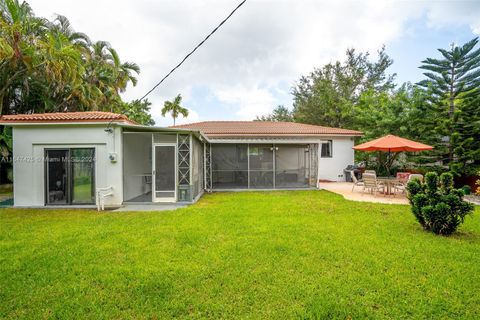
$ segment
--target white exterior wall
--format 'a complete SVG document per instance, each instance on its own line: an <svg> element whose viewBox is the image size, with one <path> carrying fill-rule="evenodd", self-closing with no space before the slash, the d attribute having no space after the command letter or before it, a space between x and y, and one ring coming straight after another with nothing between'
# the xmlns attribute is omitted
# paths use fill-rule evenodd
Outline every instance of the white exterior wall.
<svg viewBox="0 0 480 320"><path fill-rule="evenodd" d="M114 196L105 198L105 205L110 206L120 206L123 200L122 167L122 137L120 128L113 126L115 132L111 133L105 132L106 124L92 125L83 124L79 125L49 125L27 126L17 126L13 127L14 185L14 206L45 206L45 175L44 148L63 148L88 147L95 148L95 188L108 187L112 185ZM117 153L117 162L110 162L109 153Z"/></svg>
<svg viewBox="0 0 480 320"><path fill-rule="evenodd" d="M321 141L332 140L332 158L321 158L321 145L320 143L318 154L319 159L318 166L318 180L339 181L345 181L345 178L343 170L349 165L354 164L354 149L353 151L354 141L353 137L324 137Z"/></svg>
<svg viewBox="0 0 480 320"><path fill-rule="evenodd" d="M128 178L124 176L123 156L132 156L131 151L144 160L148 160L148 144L142 145L133 143L135 150L125 150L130 154L124 155L122 129L113 125L114 133L105 132L106 124L94 124L62 125L42 125L14 126L13 133L14 173L14 206L45 206L45 164L44 160L45 148L63 148L88 147L95 148L95 188L113 187L114 196L105 198L105 205L110 206L120 206L124 200L123 180ZM320 143L327 140L332 140L332 146L333 154L331 158L322 158L320 147L318 153L318 180L345 181L343 169L348 165L354 163L353 137L309 137L311 138L282 139L242 141L241 143ZM117 153L117 162L111 162L108 158L111 153ZM139 186L132 183L132 190L126 193L137 193ZM144 162L137 174L148 172ZM212 141L212 143L225 143L225 141ZM133 171L125 167L126 172Z"/></svg>

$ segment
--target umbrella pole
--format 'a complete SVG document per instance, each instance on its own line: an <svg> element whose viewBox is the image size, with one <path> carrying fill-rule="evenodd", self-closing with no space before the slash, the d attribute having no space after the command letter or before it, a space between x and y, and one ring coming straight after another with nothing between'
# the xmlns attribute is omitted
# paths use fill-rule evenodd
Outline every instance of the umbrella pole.
<svg viewBox="0 0 480 320"><path fill-rule="evenodd" d="M392 149L388 149L387 160L387 176L390 176L390 172L391 162L390 163L391 156L391 152L390 150Z"/></svg>
<svg viewBox="0 0 480 320"><path fill-rule="evenodd" d="M390 148L388 153L387 172L389 177L390 175L390 171L392 164L393 166L393 161L394 161L398 153L399 152L395 152L393 156L391 155L391 151L390 151L391 149Z"/></svg>

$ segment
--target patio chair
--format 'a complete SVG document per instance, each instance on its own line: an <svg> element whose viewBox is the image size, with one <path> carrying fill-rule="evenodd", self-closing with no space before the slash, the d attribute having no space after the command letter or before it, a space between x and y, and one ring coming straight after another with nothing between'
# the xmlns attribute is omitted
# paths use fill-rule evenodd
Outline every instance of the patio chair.
<svg viewBox="0 0 480 320"><path fill-rule="evenodd" d="M356 177L353 171L351 171L351 177L353 182L352 191L353 193L355 186L360 186L364 187L364 183L363 181L359 181Z"/></svg>
<svg viewBox="0 0 480 320"><path fill-rule="evenodd" d="M376 171L374 170L365 170L364 173L371 174L375 174L376 176Z"/></svg>
<svg viewBox="0 0 480 320"><path fill-rule="evenodd" d="M410 174L408 177L407 181L406 181L403 183L396 184L394 187L394 192L399 191L401 191L401 193L405 193L406 191L406 187L408 183L409 182L414 179L417 179L421 181L419 182L423 182L423 175L419 174Z"/></svg>
<svg viewBox="0 0 480 320"><path fill-rule="evenodd" d="M384 192L384 184L381 183L377 181L376 174L370 173L364 173L363 176L364 190L370 190L370 193L373 193L375 196L378 191Z"/></svg>
<svg viewBox="0 0 480 320"><path fill-rule="evenodd" d="M397 172L396 177L399 181L399 182L404 183L406 183L408 181L409 177L412 174L408 172Z"/></svg>
<svg viewBox="0 0 480 320"><path fill-rule="evenodd" d="M396 177L398 180L398 182L393 185L393 189L394 195L398 193L396 192L399 191L402 193L404 193L406 189L406 186L409 180L411 173L407 172L397 172Z"/></svg>
<svg viewBox="0 0 480 320"><path fill-rule="evenodd" d="M97 188L96 191L96 201L97 211L103 211L105 208L105 199L106 197L110 197L114 195L112 186L108 186L110 187L102 188Z"/></svg>

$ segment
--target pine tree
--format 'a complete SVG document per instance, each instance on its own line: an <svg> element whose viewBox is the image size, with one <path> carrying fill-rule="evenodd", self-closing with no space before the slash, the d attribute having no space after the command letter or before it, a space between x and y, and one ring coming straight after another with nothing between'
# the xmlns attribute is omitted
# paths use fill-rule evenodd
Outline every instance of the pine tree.
<svg viewBox="0 0 480 320"><path fill-rule="evenodd" d="M469 166L479 160L478 149L475 149L475 133L478 133L478 119L471 118L480 113L479 97L480 93L480 49L475 48L478 42L478 37L461 46L456 46L452 44L449 50L437 49L442 54L442 59L428 58L423 61L420 68L426 70L424 74L427 79L417 83L428 91L430 107L437 112L438 116L433 121L434 126L433 131L436 135L437 143L435 147L444 163L457 173L465 173Z"/></svg>

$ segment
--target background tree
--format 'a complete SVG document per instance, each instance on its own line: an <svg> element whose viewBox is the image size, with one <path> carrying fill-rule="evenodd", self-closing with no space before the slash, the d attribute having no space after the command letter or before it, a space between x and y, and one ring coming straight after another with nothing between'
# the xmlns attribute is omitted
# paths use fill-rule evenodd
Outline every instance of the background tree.
<svg viewBox="0 0 480 320"><path fill-rule="evenodd" d="M134 100L130 102L126 103L124 102L120 105L119 110L112 110L115 112L120 112L127 116L130 119L140 124L149 126L156 124L152 117L150 113L150 109L151 103L146 99L144 100Z"/></svg>
<svg viewBox="0 0 480 320"><path fill-rule="evenodd" d="M122 100L120 94L125 91L129 84L136 85L137 81L135 75L140 72L138 65L130 62L123 62L116 51L105 41L92 42L87 35L74 30L66 17L59 15L52 21L35 16L28 4L17 0L0 0L0 115L5 114L47 112L87 111L92 110L121 112L125 104Z"/></svg>
<svg viewBox="0 0 480 320"><path fill-rule="evenodd" d="M355 122L354 106L363 92L370 89L378 91L384 91L393 87L393 80L395 75L387 75L386 70L393 62L383 48L378 53L378 59L371 63L369 53L358 53L353 49L347 50L345 62L330 63L313 71L309 76L302 76L297 84L293 89L294 103L294 119L298 122L336 127L352 127Z"/></svg>
<svg viewBox="0 0 480 320"><path fill-rule="evenodd" d="M135 77L140 71L137 64L129 62L123 62L116 51L105 41L92 42L87 35L74 30L66 17L59 15L52 20L36 17L27 2L20 2L16 0L0 0L0 116L5 114L86 111L96 110L123 113L139 123L149 125L154 123L149 113L150 102L146 101L133 101L129 103L123 101L120 94L125 91L129 84L136 85L137 81ZM11 135L0 126L0 152L4 154L11 153ZM5 167L11 164L2 163L0 173L5 172Z"/></svg>
<svg viewBox="0 0 480 320"><path fill-rule="evenodd" d="M354 128L363 132L364 136L359 139L359 143L368 141L388 134L392 134L425 143L430 143L430 129L422 124L425 118L433 117L435 115L429 109L425 108L425 102L427 97L424 91L409 83L405 83L399 87L386 91L378 91L374 89L370 89L362 93L357 104L354 107L355 119ZM414 164L429 163L433 161L430 152L423 152L421 153L402 153L398 159L397 165L405 166ZM386 154L382 152L377 153L363 152L357 152L356 157L357 161L363 161L369 164L373 164L379 171L385 171L381 164L384 162Z"/></svg>
<svg viewBox="0 0 480 320"><path fill-rule="evenodd" d="M440 159L458 174L466 170L469 163L479 162L478 127L478 115L480 111L479 99L480 89L480 49L475 49L479 38L475 38L460 47L452 44L449 50L438 49L443 58L428 58L422 62L421 68L428 71L423 74L428 78L418 83L427 91L429 98L429 106L437 114L435 126L433 131L436 137L435 149L439 154Z"/></svg>
<svg viewBox="0 0 480 320"><path fill-rule="evenodd" d="M393 82L395 75L388 74L387 69L393 62L382 48L376 60L372 61L368 53L358 53L353 49L348 50L346 60L327 64L306 76L302 76L293 89L294 109L290 114L286 107L277 107L272 114L257 117L257 120L279 121L292 116L292 121L335 127L343 127L363 131L364 135L359 142L373 139L388 134L394 134L435 146L434 150L417 154L407 154L406 158L402 156L409 167L429 165L429 169L446 169L438 164L448 165L452 171L459 175L473 174L480 166L480 89L480 49L476 49L478 39L476 38L463 45L452 47L448 50L438 49L443 58L428 58L422 62L421 68L425 70L426 79L415 85L406 83L397 87ZM365 153L356 153L357 160L378 162L378 156Z"/></svg>
<svg viewBox="0 0 480 320"><path fill-rule="evenodd" d="M261 116L257 116L256 120L259 121L275 121L288 122L292 122L294 121L293 112L289 110L289 109L282 105L280 105L275 108L274 109L271 114Z"/></svg>
<svg viewBox="0 0 480 320"><path fill-rule="evenodd" d="M176 122L176 118L181 114L184 117L188 117L189 113L187 109L181 106L182 97L180 93L171 101L166 101L164 102L164 106L161 111L162 116L165 117L168 112L172 117L173 119L173 124L174 126Z"/></svg>

